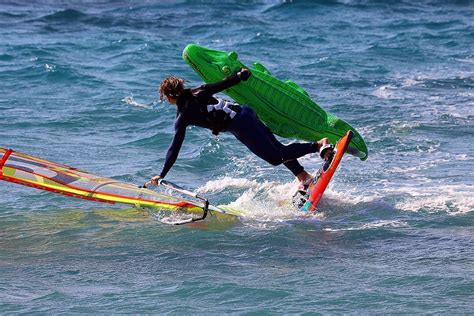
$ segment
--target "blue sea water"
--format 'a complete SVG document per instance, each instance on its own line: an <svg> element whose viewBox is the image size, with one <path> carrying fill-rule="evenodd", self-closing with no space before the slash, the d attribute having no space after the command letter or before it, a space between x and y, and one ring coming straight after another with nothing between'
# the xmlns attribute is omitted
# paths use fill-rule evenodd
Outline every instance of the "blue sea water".
<svg viewBox="0 0 474 316"><path fill-rule="evenodd" d="M327 191L317 216L305 219L280 201L290 198L295 183L285 167L273 167L256 157L228 134L215 138L209 131L190 127L180 157L167 178L209 197L214 204L228 204L246 212L238 221L175 227L163 224L152 212L76 200L4 182L0 183L0 313L57 313L288 314L317 313L333 314L438 313L470 314L474 309L474 6L473 1L140 1L0 1L0 145L138 185L159 172L173 134L174 107L158 101L156 86L170 73L187 78L189 85L200 85L199 79L181 58L181 51L189 42L237 53L245 64L260 60L275 76L296 81L325 109L351 123L366 139L370 152L367 162L351 157L345 159ZM315 155L300 159L308 170L316 170L321 162Z"/></svg>

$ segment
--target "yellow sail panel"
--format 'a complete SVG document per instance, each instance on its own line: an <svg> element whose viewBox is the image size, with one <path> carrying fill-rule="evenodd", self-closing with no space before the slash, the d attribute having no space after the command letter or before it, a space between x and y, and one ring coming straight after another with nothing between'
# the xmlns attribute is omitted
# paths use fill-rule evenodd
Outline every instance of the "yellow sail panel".
<svg viewBox="0 0 474 316"><path fill-rule="evenodd" d="M158 192L146 189L142 189L130 184L121 182L113 179L96 176L81 170L11 150L0 148L0 180L3 180L65 195L99 202L110 203L121 203L142 206L150 206L164 208L183 208L190 211L201 210L199 204Z"/></svg>

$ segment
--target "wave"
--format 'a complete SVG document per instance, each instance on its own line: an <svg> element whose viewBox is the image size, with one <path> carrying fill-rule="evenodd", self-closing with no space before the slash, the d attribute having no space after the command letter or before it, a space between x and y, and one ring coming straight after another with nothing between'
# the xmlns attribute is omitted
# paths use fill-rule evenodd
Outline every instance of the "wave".
<svg viewBox="0 0 474 316"><path fill-rule="evenodd" d="M409 227L409 219L403 213L407 212L422 213L436 213L443 212L449 216L460 216L474 211L474 186L464 185L450 185L415 187L408 186L404 187L390 186L378 189L362 191L358 188L346 189L335 189L332 184L326 191L318 213L311 215L306 214L296 209L290 202L297 185L295 181L286 183L251 180L244 178L225 177L221 179L209 181L198 189L198 192L203 194L218 193L229 195L231 191L236 198L226 206L242 211L244 215L242 221L248 225L260 227L273 227L296 220L308 221L312 219L323 220L327 222L342 221L333 228L325 228L330 231L347 230L364 230L384 227ZM342 225L347 227L347 221L356 223L348 227L338 228Z"/></svg>
<svg viewBox="0 0 474 316"><path fill-rule="evenodd" d="M80 11L72 9L63 9L65 10L61 10L54 12L55 13L45 15L37 19L38 21L57 22L65 22L69 23L72 21L79 20L87 16L88 15Z"/></svg>
<svg viewBox="0 0 474 316"><path fill-rule="evenodd" d="M316 6L327 6L332 7L336 6L353 5L358 5L361 1L341 0L308 0L304 1L298 0L299 1L289 0L284 0L277 3L272 3L262 12L267 13L271 13L277 11L284 11L295 10L299 9L304 10L309 8L313 8Z"/></svg>
<svg viewBox="0 0 474 316"><path fill-rule="evenodd" d="M441 91L447 89L450 91L454 91L455 95L459 97L460 101L465 97L465 102L460 102L461 104L466 103L469 105L469 98L473 95L470 91L474 86L474 76L470 73L460 69L456 74L451 71L449 73L444 70L438 70L437 75L429 72L422 74L409 74L397 75L389 79L389 82L385 82L374 89L371 94L379 99L388 100L416 100L423 96L429 99L431 102L427 104L419 104L423 106L435 107L438 103L443 103L443 108L451 103L452 96L452 92L448 95Z"/></svg>
<svg viewBox="0 0 474 316"><path fill-rule="evenodd" d="M148 30L155 29L172 28L173 24L173 20L178 20L183 17L175 13L163 13L163 9L164 5L159 5L134 8L127 6L121 7L120 5L109 8L95 8L98 10L87 10L91 8L85 8L81 10L69 8L56 10L54 13L50 13L28 20L29 23L36 23L43 24L45 29L49 31L59 32L66 31L78 31L77 26L81 24L87 26L92 26L100 28L121 27L141 30L146 29Z"/></svg>
<svg viewBox="0 0 474 316"><path fill-rule="evenodd" d="M397 93L397 89L395 86L391 85L383 85L375 90L372 94L373 95L381 99L401 99L404 97Z"/></svg>
<svg viewBox="0 0 474 316"><path fill-rule="evenodd" d="M141 108L149 110L156 110L156 105L163 102L156 101L147 104L139 102L134 99L133 95L129 96L125 96L122 100L122 102L123 102L127 105L139 108Z"/></svg>
<svg viewBox="0 0 474 316"><path fill-rule="evenodd" d="M15 59L15 56L8 54L0 54L0 61L10 61Z"/></svg>
<svg viewBox="0 0 474 316"><path fill-rule="evenodd" d="M0 12L0 13L0 17L7 19L19 19L27 17L27 14L21 13L2 12ZM4 22L3 20L2 22Z"/></svg>
<svg viewBox="0 0 474 316"><path fill-rule="evenodd" d="M449 215L460 215L472 212L474 212L474 186L466 185L440 185L442 186L417 188L408 188L390 189L385 192L392 194L399 193L404 194L404 198L395 204L396 208L404 211L419 212L426 212L430 213L437 212L445 212Z"/></svg>
<svg viewBox="0 0 474 316"><path fill-rule="evenodd" d="M225 206L240 210L244 213L244 221L272 222L276 222L293 219L297 216L303 215L290 204L291 198L296 188L296 183L262 182L240 178L225 177L221 179L209 181L203 186L198 189L198 192L203 193L219 192L239 189L238 197L233 201Z"/></svg>
<svg viewBox="0 0 474 316"><path fill-rule="evenodd" d="M330 228L326 227L321 230L326 231L335 232L342 231L349 231L366 230L382 228L395 228L408 227L409 225L407 222L399 220L379 220L377 221L371 222L356 226L352 226L344 228Z"/></svg>
<svg viewBox="0 0 474 316"><path fill-rule="evenodd" d="M267 181L249 180L245 178L239 178L225 177L221 179L209 181L204 185L198 188L197 192L204 194L217 193L229 194L231 191L236 198L231 202L225 205L231 208L240 210L244 213L243 220L249 223L279 223L299 219L324 218L324 213L307 214L300 211L292 204L292 196L296 192L297 182L295 181L284 183L273 181ZM375 198L362 195L356 196L348 195L347 191L345 193L327 190L325 198L327 200L322 204L325 209L328 204L334 204L345 209L350 208L359 203L368 203Z"/></svg>

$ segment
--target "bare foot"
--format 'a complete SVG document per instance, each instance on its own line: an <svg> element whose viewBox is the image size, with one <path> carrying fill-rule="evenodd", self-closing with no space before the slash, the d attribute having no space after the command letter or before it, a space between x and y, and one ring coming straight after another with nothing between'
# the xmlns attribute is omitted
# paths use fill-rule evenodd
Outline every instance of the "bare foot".
<svg viewBox="0 0 474 316"><path fill-rule="evenodd" d="M308 172L304 171L301 171L297 176L298 181L302 184L304 184L310 181L313 177Z"/></svg>

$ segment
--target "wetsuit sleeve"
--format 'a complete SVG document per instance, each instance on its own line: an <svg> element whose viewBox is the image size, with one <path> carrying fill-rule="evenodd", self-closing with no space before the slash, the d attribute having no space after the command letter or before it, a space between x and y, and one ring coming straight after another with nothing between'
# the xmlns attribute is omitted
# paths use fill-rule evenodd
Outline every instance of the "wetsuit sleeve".
<svg viewBox="0 0 474 316"><path fill-rule="evenodd" d="M159 177L164 178L176 161L180 150L184 140L186 131L186 125L182 123L182 117L181 115L176 119L175 126L175 134L171 144L168 149L165 162L162 170Z"/></svg>
<svg viewBox="0 0 474 316"><path fill-rule="evenodd" d="M212 84L206 84L201 86L199 90L201 90L203 94L204 93L210 95L220 92L233 86L237 84L242 80L238 73L235 74L230 76L222 80Z"/></svg>

